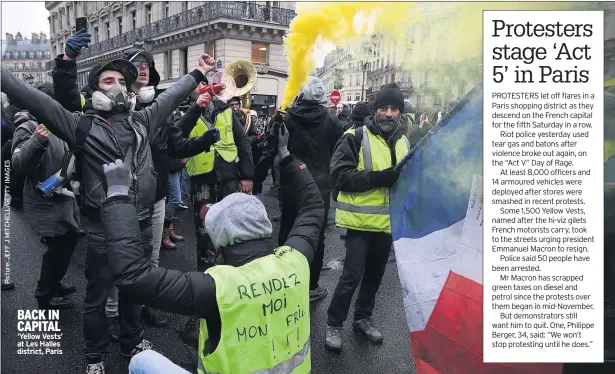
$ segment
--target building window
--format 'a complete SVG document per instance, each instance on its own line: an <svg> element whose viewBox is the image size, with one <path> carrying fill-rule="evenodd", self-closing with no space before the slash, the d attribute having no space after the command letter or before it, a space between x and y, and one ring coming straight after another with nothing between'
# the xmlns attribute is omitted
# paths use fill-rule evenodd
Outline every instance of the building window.
<svg viewBox="0 0 615 374"><path fill-rule="evenodd" d="M151 4L147 4L145 10L146 8L147 23L150 24L152 23L152 9Z"/></svg>
<svg viewBox="0 0 615 374"><path fill-rule="evenodd" d="M171 79L172 75L172 51L168 50L165 54L164 52L164 79Z"/></svg>
<svg viewBox="0 0 615 374"><path fill-rule="evenodd" d="M209 49L208 54L213 58L215 58L215 42L210 42L209 45Z"/></svg>
<svg viewBox="0 0 615 374"><path fill-rule="evenodd" d="M181 12L184 12L188 10L188 3L187 1L183 1L181 5Z"/></svg>
<svg viewBox="0 0 615 374"><path fill-rule="evenodd" d="M355 101L357 101L357 102L361 100L361 96L360 93L356 92L358 93L355 93Z"/></svg>
<svg viewBox="0 0 615 374"><path fill-rule="evenodd" d="M59 54L64 53L64 43L61 42L59 46L60 47L58 53Z"/></svg>
<svg viewBox="0 0 615 374"><path fill-rule="evenodd" d="M110 28L110 24L109 22L105 22L106 35L106 39L110 39L111 38L110 36L111 32Z"/></svg>
<svg viewBox="0 0 615 374"><path fill-rule="evenodd" d="M170 15L170 6L169 1L165 1L167 2L164 2L164 10L165 18L168 18Z"/></svg>
<svg viewBox="0 0 615 374"><path fill-rule="evenodd" d="M121 35L122 33L122 17L118 17L117 19L118 31L118 35Z"/></svg>
<svg viewBox="0 0 615 374"><path fill-rule="evenodd" d="M99 30L97 26L95 27L94 27L93 31L94 43L98 43L99 41Z"/></svg>
<svg viewBox="0 0 615 374"><path fill-rule="evenodd" d="M352 101L352 98L351 93L348 93L347 96L347 100L348 102Z"/></svg>
<svg viewBox="0 0 615 374"><path fill-rule="evenodd" d="M252 46L252 62L267 64L267 57L268 47L266 44L258 43L254 43L253 41Z"/></svg>
<svg viewBox="0 0 615 374"><path fill-rule="evenodd" d="M132 30L135 30L137 27L137 21L136 10L131 12L132 18Z"/></svg>

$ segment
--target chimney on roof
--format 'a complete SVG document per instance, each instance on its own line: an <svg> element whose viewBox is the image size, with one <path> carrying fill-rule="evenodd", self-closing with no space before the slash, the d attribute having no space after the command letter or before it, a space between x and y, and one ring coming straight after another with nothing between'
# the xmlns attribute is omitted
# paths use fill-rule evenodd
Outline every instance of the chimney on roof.
<svg viewBox="0 0 615 374"><path fill-rule="evenodd" d="M20 32L17 32L16 36L15 37L15 41L21 41L23 40L22 36Z"/></svg>
<svg viewBox="0 0 615 374"><path fill-rule="evenodd" d="M47 40L47 36L42 31L39 35L39 39L41 43L43 43Z"/></svg>
<svg viewBox="0 0 615 374"><path fill-rule="evenodd" d="M38 44L38 34L34 33L32 33L31 38L31 44Z"/></svg>
<svg viewBox="0 0 615 374"><path fill-rule="evenodd" d="M10 45L14 43L14 39L12 34L6 32L5 37L7 45Z"/></svg>

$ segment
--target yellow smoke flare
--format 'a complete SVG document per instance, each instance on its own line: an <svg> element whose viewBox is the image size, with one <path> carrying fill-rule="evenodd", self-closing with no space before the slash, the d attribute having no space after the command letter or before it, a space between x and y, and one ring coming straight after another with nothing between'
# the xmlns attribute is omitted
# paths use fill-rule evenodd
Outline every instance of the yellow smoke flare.
<svg viewBox="0 0 615 374"><path fill-rule="evenodd" d="M284 110L294 99L309 75L316 67L314 50L317 43L327 41L344 48L354 55L360 55L363 43L372 40L372 35L377 35L383 39L386 47L392 47L396 52L396 60L392 62L406 70L424 66L434 69L444 64L451 64L478 59L482 56L482 10L557 10L586 9L588 4L567 2L556 3L548 2L441 3L355 2L321 2L319 3L300 3L297 8L297 15L291 23L289 32L284 41L286 54L289 61L289 77L281 106Z"/></svg>

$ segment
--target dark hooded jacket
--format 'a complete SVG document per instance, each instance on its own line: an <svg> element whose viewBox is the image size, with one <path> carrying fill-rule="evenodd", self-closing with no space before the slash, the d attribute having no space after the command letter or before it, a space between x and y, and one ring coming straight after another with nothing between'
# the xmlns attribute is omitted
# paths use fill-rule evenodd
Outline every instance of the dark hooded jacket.
<svg viewBox="0 0 615 374"><path fill-rule="evenodd" d="M205 78L200 70L195 69L170 87L146 108L130 113L111 114L92 109L90 99L84 108L92 124L83 147L82 183L84 192L84 211L91 222L100 221L100 207L105 195L103 183L102 165L124 158L127 151L131 146L134 152L134 172L136 177L130 189L130 196L138 210L140 219L151 217L156 191L157 177L152 163L151 148L148 143L150 138L178 106L197 86ZM52 133L67 143L72 150L77 147L76 129L84 114L80 112L70 112L52 98L21 81L6 69L2 68L1 87L13 103L28 110L40 121L46 124ZM62 61L73 65L72 69L76 70L76 61ZM77 88L74 80L71 88L76 94ZM80 102L79 95L75 94L73 99Z"/></svg>
<svg viewBox="0 0 615 374"><path fill-rule="evenodd" d="M343 135L335 148L331 163L331 177L337 191L353 193L364 192L380 187L374 185L371 181L369 175L370 171L361 170L357 170L359 159L359 152L361 148L361 137L355 135L356 133L347 133ZM400 120L399 125L387 142L391 151L392 159L392 163L391 167L395 166L399 160L395 160L395 144L406 133L406 122ZM370 116L365 119L363 131L369 130L374 134L380 134L380 130L374 122L374 117Z"/></svg>
<svg viewBox="0 0 615 374"><path fill-rule="evenodd" d="M289 108L285 117L285 125L289 132L289 138L288 149L290 153L306 164L322 194L330 194L332 186L330 179L330 163L335 145L341 135L341 127L337 118L327 110L323 103L327 102L324 96L324 86L320 87L322 80L310 78L300 93L295 104Z"/></svg>
<svg viewBox="0 0 615 374"><path fill-rule="evenodd" d="M154 195L154 202L158 201L168 195L168 182L171 158L189 157L199 153L208 146L200 139L188 139L183 137L181 132L173 126L173 116L169 115L163 122L162 126L157 127L157 132L150 134L151 156L153 168L156 174L156 185ZM56 65L53 71L54 92L56 97L65 109L72 111L82 111L80 92L85 92L88 97L92 87L86 86L79 91L77 84L77 70L75 61L65 61L62 54L55 59ZM154 68L150 73L150 79L148 85L157 86L159 82L160 77ZM128 59L140 51L133 49L125 52L123 58ZM137 103L134 111L138 111L150 106L153 102L145 105ZM161 91L156 91L156 98L160 95Z"/></svg>
<svg viewBox="0 0 615 374"><path fill-rule="evenodd" d="M108 243L109 263L115 275L115 283L121 291L135 303L148 305L161 310L205 319L209 331L211 343L207 351L211 352L217 345L220 338L221 324L216 297L216 284L211 276L202 272L187 272L176 270L168 270L161 267L152 267L145 255L135 211L126 196L115 196L107 199L103 204L102 218ZM311 262L318 240L324 217L323 200L311 176L294 157L288 156L280 164L282 185L293 191L299 211L287 240L284 244L300 252ZM222 250L236 259L232 265L240 266L258 258L271 254L277 246L274 241L270 239L250 240L227 247Z"/></svg>
<svg viewBox="0 0 615 374"><path fill-rule="evenodd" d="M12 142L12 165L15 170L25 176L25 184L23 194L23 209L26 216L26 220L35 233L42 237L60 236L67 233L76 231L79 227L77 219L79 213L75 197L57 194L47 197L36 187L38 183L42 182L62 168L64 158L69 150L67 144L53 134L49 134L47 145L41 144L35 134L39 121L26 111L16 113L15 120L16 128Z"/></svg>

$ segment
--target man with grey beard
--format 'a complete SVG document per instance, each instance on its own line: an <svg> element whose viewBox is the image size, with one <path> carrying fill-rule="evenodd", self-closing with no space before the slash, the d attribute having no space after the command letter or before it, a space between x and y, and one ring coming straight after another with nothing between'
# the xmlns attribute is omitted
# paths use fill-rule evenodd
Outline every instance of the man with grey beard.
<svg viewBox="0 0 615 374"><path fill-rule="evenodd" d="M342 346L341 335L342 326L347 317L352 298L358 285L362 283L355 305L353 328L365 336L368 341L378 345L383 343L383 336L374 325L371 318L375 303L375 298L385 271L392 243L391 228L389 209L389 190L397 180L400 174L394 168L410 150L410 143L406 135L406 120L401 121L401 111L404 107L404 98L398 86L394 83L383 87L376 97L374 105L376 112L365 119L364 126L347 130L337 144L331 160L331 177L335 187L339 192L336 213L336 225L347 229L346 252L344 267L328 310L326 341L326 349L339 353Z"/></svg>

